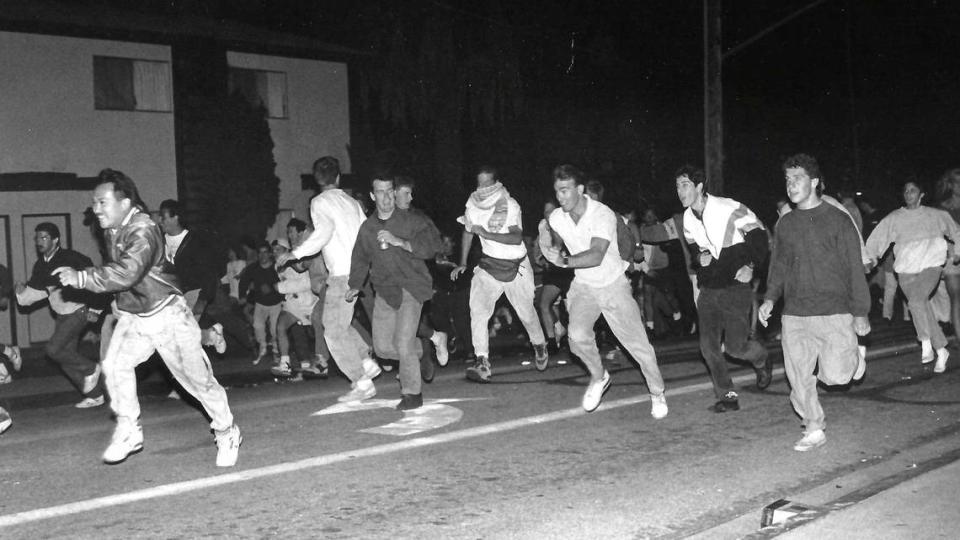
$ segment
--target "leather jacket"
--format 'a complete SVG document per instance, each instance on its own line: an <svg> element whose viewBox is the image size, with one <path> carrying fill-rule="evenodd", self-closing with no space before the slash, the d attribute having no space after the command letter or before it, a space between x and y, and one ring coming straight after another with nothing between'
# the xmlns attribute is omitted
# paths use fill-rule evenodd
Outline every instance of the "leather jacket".
<svg viewBox="0 0 960 540"><path fill-rule="evenodd" d="M166 306L175 296L183 295L175 276L163 272L165 244L158 225L146 214L137 209L132 209L118 228L105 230L104 236L109 262L100 267L89 267L79 274L80 286L88 291L114 294L116 306L119 310L143 316L149 316Z"/></svg>

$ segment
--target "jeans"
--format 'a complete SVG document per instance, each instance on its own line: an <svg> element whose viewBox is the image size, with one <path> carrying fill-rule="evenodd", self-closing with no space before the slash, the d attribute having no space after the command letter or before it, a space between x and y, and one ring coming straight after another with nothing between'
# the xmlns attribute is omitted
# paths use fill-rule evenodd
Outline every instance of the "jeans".
<svg viewBox="0 0 960 540"><path fill-rule="evenodd" d="M66 376L78 389L82 389L84 377L92 374L96 370L97 361L89 359L78 351L78 343L81 336L88 324L86 308L80 308L72 313L64 315L56 314L54 332L45 346L45 354L58 364ZM88 397L98 397L103 395L102 385L98 382L97 386L89 393L84 395Z"/></svg>
<svg viewBox="0 0 960 540"><path fill-rule="evenodd" d="M700 350L710 372L716 397L720 399L734 388L721 347L722 342L727 355L750 362L757 368L764 366L767 355L766 349L758 342L749 338L753 291L749 284L741 284L718 289L712 288L700 288L698 312L699 316L699 338Z"/></svg>
<svg viewBox="0 0 960 540"><path fill-rule="evenodd" d="M422 343L416 336L423 304L403 289L401 306L395 308L391 306L377 294L375 298L372 326L374 350L379 357L399 361L399 374L402 394L421 394L420 356L423 352Z"/></svg>
<svg viewBox="0 0 960 540"><path fill-rule="evenodd" d="M568 292L569 311L568 339L571 352L580 357L589 371L594 382L603 377L604 370L595 339L594 326L599 316L603 315L608 325L623 347L637 362L645 379L650 394L659 396L664 393L664 383L657 362L655 352L646 335L639 307L632 297L630 285L625 276L620 276L613 283L604 287L591 287L574 280Z"/></svg>
<svg viewBox="0 0 960 540"><path fill-rule="evenodd" d="M817 395L817 378L828 385L842 385L850 382L859 362L857 350L858 340L853 328L853 316L848 313L823 316L783 316L781 339L786 374L791 387L790 400L795 410L802 420L808 433L825 427L825 417ZM819 364L818 373L814 374Z"/></svg>
<svg viewBox="0 0 960 540"><path fill-rule="evenodd" d="M898 275L900 286L907 298L908 305L919 341L929 340L934 349L939 349L947 346L947 341L940 327L931 307L931 297L938 287L942 271L941 267L925 268L919 273L912 274L902 273Z"/></svg>
<svg viewBox="0 0 960 540"><path fill-rule="evenodd" d="M261 352L265 352L267 345L267 330L269 327L272 349L276 354L279 350L277 326L280 313L282 308L280 303L270 306L256 304L254 308L253 323L255 338L259 346Z"/></svg>
<svg viewBox="0 0 960 540"><path fill-rule="evenodd" d="M169 370L183 388L198 400L211 420L210 425L215 431L222 431L234 425L225 390L215 378L209 361L201 346L200 329L196 320L182 297L178 297L160 311L148 317L127 313L117 314L117 323L102 363L107 389L111 397L111 407L119 423L136 423L140 416L140 406L137 396L135 368L149 358L154 351L158 352Z"/></svg>
<svg viewBox="0 0 960 540"><path fill-rule="evenodd" d="M543 345L546 341L534 305L535 288L533 272L528 257L519 266L519 272L511 282L501 282L479 267L475 268L470 291L470 307L472 340L475 354L481 356L489 356L489 343L488 322L494 312L497 301L503 293L512 305L528 334L530 340L533 345Z"/></svg>
<svg viewBox="0 0 960 540"><path fill-rule="evenodd" d="M326 295L326 284L324 284L316 294L319 299L314 305L311 317L311 321L314 331L314 352L316 365L323 368L327 368L327 363L330 357L330 352L325 340L324 335L323 315L324 309L324 299Z"/></svg>
<svg viewBox="0 0 960 540"><path fill-rule="evenodd" d="M324 336L332 358L336 363L341 372L352 382L359 380L364 376L362 361L369 349L367 345L352 324L356 301L347 302L344 297L348 289L348 276L328 276L327 289L324 298L323 316Z"/></svg>

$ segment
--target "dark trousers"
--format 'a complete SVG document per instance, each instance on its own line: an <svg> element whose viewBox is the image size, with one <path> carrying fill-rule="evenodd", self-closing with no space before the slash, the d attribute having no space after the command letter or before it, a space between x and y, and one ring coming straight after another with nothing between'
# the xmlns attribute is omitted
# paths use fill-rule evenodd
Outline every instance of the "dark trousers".
<svg viewBox="0 0 960 540"><path fill-rule="evenodd" d="M467 353L472 352L471 324L469 306L469 289L445 291L437 291L430 302L430 319L437 330L456 336L459 349Z"/></svg>
<svg viewBox="0 0 960 540"><path fill-rule="evenodd" d="M767 351L759 342L749 339L752 299L754 294L749 284L740 284L722 288L701 288L698 302L700 349L711 375L715 393L718 399L734 389L721 345L722 343L728 356L750 362L756 367L762 367L766 359Z"/></svg>
<svg viewBox="0 0 960 540"><path fill-rule="evenodd" d="M69 315L55 315L55 328L53 334L45 345L45 354L58 365L67 377L78 389L82 389L84 377L92 374L96 368L97 361L89 359L78 351L78 342L88 324L86 316L87 308L82 308ZM103 389L99 381L96 387L85 397L100 397L103 393Z"/></svg>

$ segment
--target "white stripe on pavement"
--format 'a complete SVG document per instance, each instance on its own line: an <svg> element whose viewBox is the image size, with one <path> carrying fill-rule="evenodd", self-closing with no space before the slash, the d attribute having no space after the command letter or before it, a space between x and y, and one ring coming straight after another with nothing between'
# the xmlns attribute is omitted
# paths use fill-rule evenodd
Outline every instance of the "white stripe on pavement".
<svg viewBox="0 0 960 540"><path fill-rule="evenodd" d="M586 415L582 408L573 408L429 436L419 437L402 441L257 468L181 482L172 483L134 491L0 516L0 528L98 510L121 505L185 493L330 465L358 458L378 456L422 447L463 440ZM649 401L649 395L644 395L603 402L598 411L611 410ZM669 390L669 395L675 396L712 388L712 382L704 382ZM752 380L756 377L752 373L733 377L734 382L738 383ZM774 375L782 375L783 371L781 367L774 371Z"/></svg>

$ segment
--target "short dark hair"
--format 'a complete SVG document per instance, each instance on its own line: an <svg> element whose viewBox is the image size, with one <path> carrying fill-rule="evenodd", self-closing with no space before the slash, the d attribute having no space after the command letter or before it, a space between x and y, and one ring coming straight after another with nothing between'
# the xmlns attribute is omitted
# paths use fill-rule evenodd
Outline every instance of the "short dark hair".
<svg viewBox="0 0 960 540"><path fill-rule="evenodd" d="M684 176L688 177L690 181L694 183L694 185L699 184L703 184L706 189L706 177L703 169L687 164L685 164L678 168L674 174L674 180Z"/></svg>
<svg viewBox="0 0 960 540"><path fill-rule="evenodd" d="M294 217L289 220L285 228L295 227L298 232L302 232L307 229L307 225L305 221L299 219Z"/></svg>
<svg viewBox="0 0 960 540"><path fill-rule="evenodd" d="M402 187L409 187L412 192L415 189L416 183L414 179L408 176L401 175L395 178L394 183L395 189L398 189Z"/></svg>
<svg viewBox="0 0 960 540"><path fill-rule="evenodd" d="M591 197L598 202L603 202L605 191L605 189L603 185L600 181L595 179L590 179L586 184L585 188L585 192L591 195Z"/></svg>
<svg viewBox="0 0 960 540"><path fill-rule="evenodd" d="M818 196L822 194L825 188L825 181L820 170L818 162L815 157L802 153L789 156L783 163L782 168L785 173L788 168L802 168L811 179L815 178L819 180L816 190Z"/></svg>
<svg viewBox="0 0 960 540"><path fill-rule="evenodd" d="M48 234L52 239L60 239L61 235L60 231L57 225L53 223L49 222L43 222L38 224L35 228L35 233L44 232Z"/></svg>
<svg viewBox="0 0 960 540"><path fill-rule="evenodd" d="M397 181L397 177L390 171L385 169L383 170L377 171L371 176L370 185L371 193L373 189L373 182L377 181L381 181L390 182L392 187L396 190Z"/></svg>
<svg viewBox="0 0 960 540"><path fill-rule="evenodd" d="M119 200L125 198L131 200L131 205L141 210L146 211L146 206L140 195L136 186L132 179L120 171L107 168L100 171L98 175L98 185L111 184L115 197Z"/></svg>
<svg viewBox="0 0 960 540"><path fill-rule="evenodd" d="M585 183L586 179L585 175L582 170L571 164L562 164L555 167L553 171L553 175L554 181L560 181L573 180L576 185L581 185Z"/></svg>
<svg viewBox="0 0 960 540"><path fill-rule="evenodd" d="M340 165L338 160L331 156L325 156L316 160L313 165L313 173L318 182L323 185L335 184L337 179L341 173Z"/></svg>
<svg viewBox="0 0 960 540"><path fill-rule="evenodd" d="M180 208L180 203L176 200L170 199L166 199L160 203L159 210L161 213L165 211L172 217L178 217L181 215Z"/></svg>
<svg viewBox="0 0 960 540"><path fill-rule="evenodd" d="M477 176L484 174L489 174L494 181L500 181L500 176L497 168L491 165L485 164L479 167L477 172Z"/></svg>

